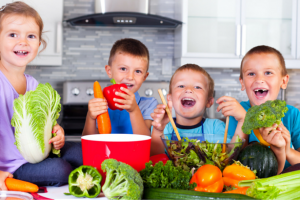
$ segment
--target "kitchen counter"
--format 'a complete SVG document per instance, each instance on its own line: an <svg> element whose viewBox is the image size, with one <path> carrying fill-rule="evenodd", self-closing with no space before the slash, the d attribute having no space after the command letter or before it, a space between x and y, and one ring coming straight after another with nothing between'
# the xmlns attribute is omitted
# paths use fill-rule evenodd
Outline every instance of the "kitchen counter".
<svg viewBox="0 0 300 200"><path fill-rule="evenodd" d="M62 199L76 199L78 200L83 199L87 200L87 198L80 198L70 195L66 195L63 193L69 193L68 185L64 185L66 186L56 187L52 187L50 186L46 187L48 192L46 193L39 193L39 195L44 197L57 200ZM100 195L96 198L92 198L94 199L98 199L107 200L106 196L105 198L103 194L104 193L100 193Z"/></svg>

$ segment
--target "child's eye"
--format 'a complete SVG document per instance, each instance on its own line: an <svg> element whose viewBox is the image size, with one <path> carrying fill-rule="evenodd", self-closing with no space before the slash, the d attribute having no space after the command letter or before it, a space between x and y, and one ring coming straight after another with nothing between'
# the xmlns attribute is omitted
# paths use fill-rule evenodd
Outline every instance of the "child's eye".
<svg viewBox="0 0 300 200"><path fill-rule="evenodd" d="M177 87L181 88L184 88L184 85L180 85Z"/></svg>
<svg viewBox="0 0 300 200"><path fill-rule="evenodd" d="M140 70L136 70L137 73L142 73L142 71Z"/></svg>
<svg viewBox="0 0 300 200"><path fill-rule="evenodd" d="M195 86L195 89L203 89L199 86Z"/></svg>
<svg viewBox="0 0 300 200"><path fill-rule="evenodd" d="M17 37L17 34L13 33L9 34L10 37Z"/></svg>
<svg viewBox="0 0 300 200"><path fill-rule="evenodd" d="M124 67L120 68L122 71L126 71L126 69L127 68Z"/></svg>
<svg viewBox="0 0 300 200"><path fill-rule="evenodd" d="M252 73L248 73L248 76L254 76L255 74L251 72Z"/></svg>
<svg viewBox="0 0 300 200"><path fill-rule="evenodd" d="M28 37L32 39L35 39L37 37L34 35L29 35Z"/></svg>
<svg viewBox="0 0 300 200"><path fill-rule="evenodd" d="M264 73L267 75L271 75L273 73L268 71Z"/></svg>

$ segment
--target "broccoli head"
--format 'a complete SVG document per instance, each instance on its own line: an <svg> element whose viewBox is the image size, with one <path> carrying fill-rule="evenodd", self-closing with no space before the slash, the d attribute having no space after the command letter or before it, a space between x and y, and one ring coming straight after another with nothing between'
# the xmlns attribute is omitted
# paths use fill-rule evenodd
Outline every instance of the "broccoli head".
<svg viewBox="0 0 300 200"><path fill-rule="evenodd" d="M242 131L246 134L250 134L252 130L265 127L270 127L275 123L279 125L281 121L281 118L285 116L285 113L289 110L286 106L286 102L284 101L278 100L274 100L272 101L268 101L262 104L257 106L257 105L253 106L249 109L247 113L242 127Z"/></svg>
<svg viewBox="0 0 300 200"><path fill-rule="evenodd" d="M114 159L108 159L103 161L101 165L101 169L106 173L106 179L104 184L102 190L105 196L109 199L141 199L144 187L143 186L143 181L139 173L134 169L130 166L124 163L120 162Z"/></svg>

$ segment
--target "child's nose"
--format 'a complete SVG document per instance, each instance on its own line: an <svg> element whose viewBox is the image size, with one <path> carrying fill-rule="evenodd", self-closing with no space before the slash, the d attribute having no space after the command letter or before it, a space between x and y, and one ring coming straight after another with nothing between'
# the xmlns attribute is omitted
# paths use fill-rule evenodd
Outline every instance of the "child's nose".
<svg viewBox="0 0 300 200"><path fill-rule="evenodd" d="M26 46L28 45L26 44L28 44L26 39L24 38L20 38L19 43L19 45Z"/></svg>
<svg viewBox="0 0 300 200"><path fill-rule="evenodd" d="M188 93L192 93L193 91L190 87L186 87L186 88L185 92Z"/></svg>
<svg viewBox="0 0 300 200"><path fill-rule="evenodd" d="M132 80L133 80L134 74L134 72L129 72L127 75L127 79Z"/></svg>
<svg viewBox="0 0 300 200"><path fill-rule="evenodd" d="M256 78L256 82L261 83L265 82L265 77L262 75L257 75Z"/></svg>

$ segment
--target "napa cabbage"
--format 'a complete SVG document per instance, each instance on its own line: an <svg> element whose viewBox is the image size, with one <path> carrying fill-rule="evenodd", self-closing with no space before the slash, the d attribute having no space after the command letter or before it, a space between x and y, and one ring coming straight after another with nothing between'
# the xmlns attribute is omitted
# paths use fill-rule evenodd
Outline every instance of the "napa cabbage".
<svg viewBox="0 0 300 200"><path fill-rule="evenodd" d="M14 112L12 117L11 124L15 129L15 144L19 151L26 161L32 163L36 163L40 162L45 159L50 154L51 148L53 149L53 153L58 154L59 152L52 147L52 144L49 144L49 140L53 137L52 133L52 129L54 125L56 125L60 110L61 111L60 96L52 87L49 83L44 84L39 84L35 91L30 91L14 100L14 104L13 108Z"/></svg>

